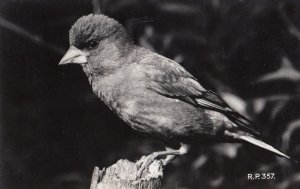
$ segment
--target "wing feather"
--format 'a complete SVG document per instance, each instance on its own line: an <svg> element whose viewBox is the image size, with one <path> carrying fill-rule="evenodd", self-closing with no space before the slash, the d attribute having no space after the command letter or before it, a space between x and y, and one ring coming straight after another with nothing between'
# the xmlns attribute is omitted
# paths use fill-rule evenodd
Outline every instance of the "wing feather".
<svg viewBox="0 0 300 189"><path fill-rule="evenodd" d="M196 78L189 73L181 66L177 63L165 57L157 55L145 58L140 62L145 65L146 65L147 69L146 73L149 79L149 89L154 91L162 95L172 98L176 98L194 105L221 112L244 130L254 135L259 135L259 133L250 127L248 126L252 124L250 120L231 109L227 103L224 100L211 90L207 90L199 84Z"/></svg>

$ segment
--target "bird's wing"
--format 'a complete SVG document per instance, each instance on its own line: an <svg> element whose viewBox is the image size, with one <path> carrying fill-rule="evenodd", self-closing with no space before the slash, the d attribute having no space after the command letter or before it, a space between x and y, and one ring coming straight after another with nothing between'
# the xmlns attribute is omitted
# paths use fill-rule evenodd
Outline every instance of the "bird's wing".
<svg viewBox="0 0 300 189"><path fill-rule="evenodd" d="M194 77L189 73L181 66L177 63L165 57L158 55L150 57L145 58L140 62L147 66L146 73L149 80L149 89L154 91L162 95L172 98L176 98L194 105L203 107L220 112L224 114L235 123L249 132L253 134L258 135L259 133L248 126L253 123L245 117L234 111L229 106L224 100L211 90L207 90L200 85L195 77Z"/></svg>
<svg viewBox="0 0 300 189"><path fill-rule="evenodd" d="M145 58L141 61L146 67L146 74L149 79L149 89L154 91L165 96L176 98L189 102L196 106L202 106L216 110L221 111L232 111L226 103L225 101L220 98L217 94L212 91L206 89L200 85L196 78L189 73L181 66L177 63L160 55Z"/></svg>

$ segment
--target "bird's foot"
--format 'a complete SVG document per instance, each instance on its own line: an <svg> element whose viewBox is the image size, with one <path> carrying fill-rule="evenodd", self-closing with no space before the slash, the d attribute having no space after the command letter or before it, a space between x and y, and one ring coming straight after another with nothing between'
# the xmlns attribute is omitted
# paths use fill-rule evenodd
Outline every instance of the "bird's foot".
<svg viewBox="0 0 300 189"><path fill-rule="evenodd" d="M184 144L181 144L181 147L177 150L169 150L157 152L155 152L147 156L145 161L143 161L139 170L137 174L137 178L141 179L143 175L147 170L148 172L148 167L150 166L153 161L163 156L167 156L168 157L162 160L161 161L162 165L165 166L172 161L175 157L179 155L183 155L187 153L189 149L189 146Z"/></svg>
<svg viewBox="0 0 300 189"><path fill-rule="evenodd" d="M162 159L160 160L162 165L165 166L172 162L177 156L175 155L169 155L164 159Z"/></svg>
<svg viewBox="0 0 300 189"><path fill-rule="evenodd" d="M141 163L140 167L137 174L137 178L142 178L143 174L148 171L148 167L153 163L153 161L160 157L162 153L166 152L164 151L160 152L155 152L145 157L145 160L142 162Z"/></svg>

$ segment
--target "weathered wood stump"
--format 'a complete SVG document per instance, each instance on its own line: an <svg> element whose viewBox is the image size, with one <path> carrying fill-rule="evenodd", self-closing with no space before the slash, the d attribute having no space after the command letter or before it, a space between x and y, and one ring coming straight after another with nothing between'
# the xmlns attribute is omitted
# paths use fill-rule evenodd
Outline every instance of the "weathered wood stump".
<svg viewBox="0 0 300 189"><path fill-rule="evenodd" d="M163 168L161 162L158 160L154 160L149 166L147 171L144 172L141 178L137 178L138 171L141 166L146 160L148 156L143 156L141 159L134 163L127 160L120 160L116 163L108 168L104 168L101 170L97 167L94 168L90 189L161 189L161 183L163 176Z"/></svg>

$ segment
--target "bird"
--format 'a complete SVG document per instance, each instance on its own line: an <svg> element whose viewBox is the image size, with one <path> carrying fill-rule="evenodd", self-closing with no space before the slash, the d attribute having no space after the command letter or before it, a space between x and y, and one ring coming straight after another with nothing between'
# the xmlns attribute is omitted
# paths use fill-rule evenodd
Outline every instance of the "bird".
<svg viewBox="0 0 300 189"><path fill-rule="evenodd" d="M79 64L87 77L94 93L100 99L120 118L133 129L165 143L166 151L155 152L141 168L138 174L140 177L155 158L166 157L163 165L166 165L176 157L186 154L189 150L191 145L196 141L205 139L219 141L229 141L250 143L286 159L293 159L281 151L263 141L261 135L251 127L252 121L234 110L217 94L211 90L205 89L196 78L176 62L153 51L140 46L136 45L124 26L114 19L102 14L89 14L78 19L71 28L69 32L69 41L70 47L60 61L58 65L73 64Z"/></svg>

